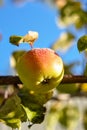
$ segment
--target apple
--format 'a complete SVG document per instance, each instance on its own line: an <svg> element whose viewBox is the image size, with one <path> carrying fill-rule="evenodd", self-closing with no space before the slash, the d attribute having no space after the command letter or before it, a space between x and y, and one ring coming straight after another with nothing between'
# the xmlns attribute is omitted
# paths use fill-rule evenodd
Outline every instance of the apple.
<svg viewBox="0 0 87 130"><path fill-rule="evenodd" d="M24 53L24 55L22 55L19 59L17 63L17 71L20 79L26 88L32 92L39 93L46 93L52 90L56 87L58 86L58 85L61 81L63 77L64 73L64 69L63 62L60 56L51 49L47 48L38 48L30 50L29 51Z"/></svg>

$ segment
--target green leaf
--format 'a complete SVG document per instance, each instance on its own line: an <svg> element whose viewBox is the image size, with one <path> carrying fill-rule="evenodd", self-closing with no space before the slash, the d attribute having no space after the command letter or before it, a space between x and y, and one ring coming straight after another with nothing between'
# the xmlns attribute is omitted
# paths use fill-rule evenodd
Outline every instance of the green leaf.
<svg viewBox="0 0 87 130"><path fill-rule="evenodd" d="M77 45L79 52L83 51L87 49L87 35L85 35L81 37L80 38L77 43Z"/></svg>
<svg viewBox="0 0 87 130"><path fill-rule="evenodd" d="M46 100L47 94L46 97L40 95L28 93L30 92L24 89L21 89L20 93L19 91L19 95L20 97L22 102L22 106L26 114L28 120L33 123L35 124L36 123L41 123L44 119L44 114L46 110L44 106L43 108L43 104L47 99Z"/></svg>
<svg viewBox="0 0 87 130"><path fill-rule="evenodd" d="M60 110L62 107L62 106L61 102L53 102L51 105L50 111L49 109L47 116L46 117L46 130L55 130L56 126L58 125L58 121Z"/></svg>
<svg viewBox="0 0 87 130"><path fill-rule="evenodd" d="M0 108L0 122L4 123L9 126L13 128L20 128L21 126L21 122L23 122L27 120L25 112L22 107L21 104L21 99L16 95L12 95L12 96L8 98L5 102Z"/></svg>
<svg viewBox="0 0 87 130"><path fill-rule="evenodd" d="M79 86L75 84L60 84L57 88L57 89L59 93L64 93L73 94L77 92Z"/></svg>
<svg viewBox="0 0 87 130"><path fill-rule="evenodd" d="M58 118L59 123L67 129L71 130L75 129L76 126L78 122L79 118L79 112L78 107L72 104L72 105L67 104L64 108L62 108L59 114L59 120Z"/></svg>
<svg viewBox="0 0 87 130"><path fill-rule="evenodd" d="M48 93L42 94L32 93L28 91L30 90L25 89L25 85L20 91L19 93L19 97L20 97L24 106L28 106L27 105L32 109L34 110L34 106L35 108L35 110L39 108L37 107L35 106L39 106L38 105L42 106L48 101L50 100L53 94L53 91L49 91ZM31 103L32 104L36 104L33 106L33 109L32 107Z"/></svg>
<svg viewBox="0 0 87 130"><path fill-rule="evenodd" d="M23 122L24 122L28 121L34 123L32 124L42 123L43 119L44 121L44 117L46 110L46 109L43 105L51 98L52 94L52 92L47 93L42 95L38 94L35 94L26 90L27 89L22 89L16 94L14 94L7 98L5 102L4 101L0 107L0 122L1 122L13 128L17 128L20 129L22 121ZM28 126L31 127L31 124Z"/></svg>
<svg viewBox="0 0 87 130"><path fill-rule="evenodd" d="M25 122L28 121L34 123L32 124L41 123L44 119L44 114L46 110L42 103L38 101L40 96L42 95L36 95L28 94L30 93L26 90L24 91L20 90L19 92L19 96L15 94L11 96L5 101L0 108L0 122L1 122L13 128L18 128L19 130L21 126L21 122ZM47 97L42 97L41 99L47 100L48 99L43 99Z"/></svg>
<svg viewBox="0 0 87 130"><path fill-rule="evenodd" d="M38 110L39 111L35 110L34 111L29 108L30 107L24 107L26 106L22 105L23 108L26 113L27 117L28 120L34 124L36 123L40 123L44 120L44 116L43 111L42 111L38 109Z"/></svg>
<svg viewBox="0 0 87 130"><path fill-rule="evenodd" d="M85 109L83 115L83 124L84 130L87 130L87 109Z"/></svg>
<svg viewBox="0 0 87 130"><path fill-rule="evenodd" d="M19 44L25 42L29 43L32 48L33 43L35 42L38 37L38 33L34 31L29 31L28 34L27 34L23 36L18 36L16 35L10 36L9 40L10 42L11 43L15 45L19 46Z"/></svg>
<svg viewBox="0 0 87 130"><path fill-rule="evenodd" d="M72 44L74 38L75 38L73 34L69 32L65 33L67 32L63 33L62 33L56 42L52 45L52 49L56 50L55 51L59 50L66 51L69 49Z"/></svg>
<svg viewBox="0 0 87 130"><path fill-rule="evenodd" d="M15 45L19 46L20 43L23 42L23 37L22 36L18 36L15 35L11 36L9 40L10 42L11 43Z"/></svg>

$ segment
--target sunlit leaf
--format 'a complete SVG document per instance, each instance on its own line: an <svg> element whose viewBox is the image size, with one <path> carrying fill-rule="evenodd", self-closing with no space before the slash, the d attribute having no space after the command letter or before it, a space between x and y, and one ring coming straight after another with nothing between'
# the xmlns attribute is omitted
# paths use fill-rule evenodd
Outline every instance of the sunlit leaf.
<svg viewBox="0 0 87 130"><path fill-rule="evenodd" d="M21 100L20 99L17 95L12 95L14 96L9 97L5 102L0 108L0 121L5 123L7 125L13 128L20 128L21 127L21 123L22 121L26 121L26 119L27 119L24 111L20 104L21 104Z"/></svg>
<svg viewBox="0 0 87 130"><path fill-rule="evenodd" d="M83 27L87 24L87 12L83 10L80 10L78 13L79 18L78 19L75 23L76 30L77 29L79 29Z"/></svg>
<svg viewBox="0 0 87 130"><path fill-rule="evenodd" d="M65 27L72 25L72 24L75 25L76 29L80 29L80 28L84 27L85 24L87 24L87 12L83 10L85 9L82 8L82 6L81 2L73 1L68 0L66 5L61 8L59 6L58 10L59 8L59 14L57 19L56 20L57 25L62 28Z"/></svg>
<svg viewBox="0 0 87 130"><path fill-rule="evenodd" d="M74 35L69 32L65 33L62 33L56 42L52 45L52 49L57 50L67 51L70 47L72 44L73 38L74 40Z"/></svg>
<svg viewBox="0 0 87 130"><path fill-rule="evenodd" d="M75 23L77 20L78 22L79 16L78 14L81 9L81 3L79 2L71 1L67 1L67 3L63 8L59 10L60 12L60 14L57 21L56 21L59 26L63 27L68 26Z"/></svg>
<svg viewBox="0 0 87 130"><path fill-rule="evenodd" d="M46 130L55 130L55 129L58 124L58 122L59 114L63 106L63 104L62 103L57 101L58 102L53 102L49 111L47 114L46 121Z"/></svg>
<svg viewBox="0 0 87 130"><path fill-rule="evenodd" d="M44 119L44 114L46 110L46 109L43 105L44 102L47 100L47 94L46 97L41 97L41 95L33 95L30 93L29 95L29 91L25 90L25 88L22 92L22 89L21 89L18 94L19 95L14 94L9 97L6 100L1 106L0 109L0 122L1 122L13 128L19 128L21 127L21 123L24 122L28 121L33 123L33 124L37 123L41 123ZM39 102L39 98L40 96L40 100L43 100L44 98L45 101L42 101L43 103Z"/></svg>
<svg viewBox="0 0 87 130"><path fill-rule="evenodd" d="M79 52L83 51L87 49L87 35L85 35L81 37L80 38L77 43L77 45Z"/></svg>
<svg viewBox="0 0 87 130"><path fill-rule="evenodd" d="M83 113L83 124L84 130L87 130L87 109L85 109Z"/></svg>
<svg viewBox="0 0 87 130"><path fill-rule="evenodd" d="M77 14L73 14L69 16L62 16L64 17L58 16L60 17L56 18L56 23L60 28L64 28L77 22L79 17Z"/></svg>
<svg viewBox="0 0 87 130"><path fill-rule="evenodd" d="M82 85L81 83L80 90L82 92L87 93L87 83L83 83Z"/></svg>
<svg viewBox="0 0 87 130"><path fill-rule="evenodd" d="M23 38L23 42L27 42L28 43L32 46L35 41L37 40L38 36L38 32L33 31L29 31L28 34L26 34Z"/></svg>
<svg viewBox="0 0 87 130"><path fill-rule="evenodd" d="M56 101L52 103L50 107L50 109L47 115L46 120L46 130L55 130L58 124L59 124L64 128L68 130L74 130L78 122L79 118L79 112L78 107L73 104L63 103L65 102L60 101Z"/></svg>
<svg viewBox="0 0 87 130"><path fill-rule="evenodd" d="M27 119L33 123L35 124L36 123L41 123L44 119L44 114L46 110L43 106L43 104L47 99L49 97L45 98L47 97L43 98L43 96L35 94L29 93L30 92L24 89L22 89L19 94L20 97L22 102L22 106L24 110L26 113Z"/></svg>
<svg viewBox="0 0 87 130"><path fill-rule="evenodd" d="M79 111L77 107L73 105L67 105L63 108L62 108L59 114L59 120L58 118L59 123L67 129L71 130L75 129L76 126L78 122L79 118Z"/></svg>
<svg viewBox="0 0 87 130"><path fill-rule="evenodd" d="M24 106L22 105L23 108L26 113L27 117L28 120L34 124L36 123L40 123L44 120L44 116L43 112L38 109L38 112L37 110L35 111L28 108L30 107Z"/></svg>
<svg viewBox="0 0 87 130"><path fill-rule="evenodd" d="M19 44L24 42L29 43L31 47L32 47L32 46L37 39L38 37L38 32L32 31L27 31L29 32L25 35L23 36L19 36L15 35L11 36L10 35L9 42L15 45L19 46Z"/></svg>

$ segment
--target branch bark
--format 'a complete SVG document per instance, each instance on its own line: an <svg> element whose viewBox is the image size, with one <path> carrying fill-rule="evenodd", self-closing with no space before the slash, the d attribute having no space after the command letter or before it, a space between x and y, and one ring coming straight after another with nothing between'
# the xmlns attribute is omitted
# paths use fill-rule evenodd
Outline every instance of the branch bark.
<svg viewBox="0 0 87 130"><path fill-rule="evenodd" d="M79 75L64 75L63 79L61 83L63 84L67 84L78 83L87 83L87 76Z"/></svg>
<svg viewBox="0 0 87 130"><path fill-rule="evenodd" d="M63 79L61 83L63 84L67 84L78 83L87 83L87 76L77 75L64 75ZM0 85L4 85L17 84L22 84L22 83L18 76L0 76Z"/></svg>

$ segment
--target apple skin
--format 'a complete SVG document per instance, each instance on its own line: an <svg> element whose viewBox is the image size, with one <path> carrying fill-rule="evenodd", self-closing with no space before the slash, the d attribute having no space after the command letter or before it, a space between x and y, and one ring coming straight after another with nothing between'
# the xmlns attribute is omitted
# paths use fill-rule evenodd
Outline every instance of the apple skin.
<svg viewBox="0 0 87 130"><path fill-rule="evenodd" d="M22 55L18 61L17 66L17 71L20 79L26 88L36 93L46 93L51 90L58 86L58 85L61 81L63 77L64 73L64 69L63 62L59 55L55 53L56 52L51 49L47 48L38 48L30 50L23 55Z"/></svg>

